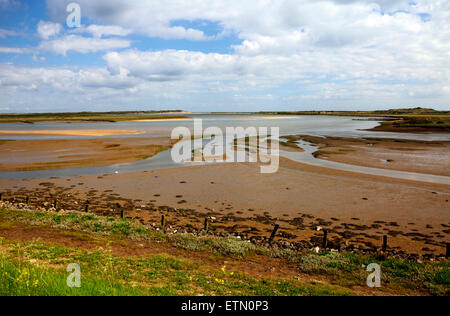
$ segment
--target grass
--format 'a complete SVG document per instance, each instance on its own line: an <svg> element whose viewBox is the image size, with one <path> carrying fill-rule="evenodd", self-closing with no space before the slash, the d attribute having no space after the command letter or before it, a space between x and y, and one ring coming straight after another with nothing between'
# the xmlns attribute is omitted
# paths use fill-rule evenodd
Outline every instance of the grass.
<svg viewBox="0 0 450 316"><path fill-rule="evenodd" d="M0 279L0 295L239 295L354 295L353 286L364 287L368 274L364 268L373 262L381 265L383 276L383 290L387 293L406 294L450 295L450 265L449 261L416 263L392 258L384 259L345 253L301 253L275 248L266 248L233 238L198 237L186 234L168 235L147 228L135 221L103 217L75 212L57 213L7 209L0 209L0 231L18 227L53 227L62 230L61 236L96 245L94 249L73 249L42 241L26 242L0 240L0 273L8 273ZM308 276L311 281L302 281L280 278L272 278L269 272L266 278L256 277L235 271L228 271L227 267L217 268L207 262L231 262L243 264L256 258L263 262L275 257L287 266L295 265L299 272ZM176 249L175 256L167 254L124 256L112 253L112 246L127 242L140 242L144 240L169 250ZM70 289L64 284L68 274L65 270L70 262L80 264L82 272L82 289ZM195 252L208 260L204 261L192 261ZM327 282L312 281L318 278ZM180 257L180 251L187 255ZM36 279L38 286L34 286Z"/></svg>
<svg viewBox="0 0 450 316"><path fill-rule="evenodd" d="M186 234L181 234L173 237L174 245L178 248L190 251L205 251L209 250L218 255L226 257L245 258L252 254L263 253L263 251L252 244L247 242L243 242L234 238L201 238Z"/></svg>
<svg viewBox="0 0 450 316"><path fill-rule="evenodd" d="M89 275L83 278L82 288L68 288L66 281L68 274L62 269L44 267L38 267L32 264L16 260L0 254L0 267L1 271L0 292L0 296L94 296L115 295L126 296L130 295L137 296L141 296L146 294L146 292L137 288L127 287L115 280L107 279L95 276Z"/></svg>
<svg viewBox="0 0 450 316"><path fill-rule="evenodd" d="M110 250L102 250L92 251L64 248L40 242L16 243L3 243L0 258L0 266L2 277L0 281L0 295L17 296L26 296L30 295L43 296L104 296L151 295L155 296L196 295L265 295L273 296L283 295L351 295L352 291L336 286L314 283L304 283L296 281L271 279L259 280L244 275L238 272L228 271L225 265L220 269L214 269L186 259L182 259L167 255L151 255L139 257L123 257L112 254ZM80 264L82 276L80 288L68 288L66 281L69 275L65 268L72 263Z"/></svg>
<svg viewBox="0 0 450 316"><path fill-rule="evenodd" d="M409 117L407 116L403 117L403 120L393 122L392 125L393 127L402 128L429 128L436 129L440 128L445 129L450 129L450 115L448 116L413 116Z"/></svg>

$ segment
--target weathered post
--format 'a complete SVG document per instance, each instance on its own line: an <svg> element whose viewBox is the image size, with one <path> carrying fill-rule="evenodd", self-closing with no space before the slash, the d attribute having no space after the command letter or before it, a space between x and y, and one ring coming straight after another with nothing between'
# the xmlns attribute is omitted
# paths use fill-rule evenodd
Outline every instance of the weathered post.
<svg viewBox="0 0 450 316"><path fill-rule="evenodd" d="M388 238L386 234L385 236L384 234L383 239L382 251L385 252L387 251L388 243Z"/></svg>
<svg viewBox="0 0 450 316"><path fill-rule="evenodd" d="M58 202L55 198L53 205L56 210L58 210Z"/></svg>
<svg viewBox="0 0 450 316"><path fill-rule="evenodd" d="M209 230L209 222L208 218L205 218L204 225L204 230L207 231Z"/></svg>
<svg viewBox="0 0 450 316"><path fill-rule="evenodd" d="M0 201L3 201L3 193L0 192Z"/></svg>
<svg viewBox="0 0 450 316"><path fill-rule="evenodd" d="M116 206L117 210L121 211L120 212L120 218L123 219L124 219L125 215L125 213L123 209L122 210L122 205L119 203L117 203Z"/></svg>
<svg viewBox="0 0 450 316"><path fill-rule="evenodd" d="M278 230L281 227L277 224L276 224L269 239L269 243L272 244L273 241L276 236L276 234Z"/></svg>
<svg viewBox="0 0 450 316"><path fill-rule="evenodd" d="M450 257L450 243L447 243L446 246L446 259L449 259Z"/></svg>
<svg viewBox="0 0 450 316"><path fill-rule="evenodd" d="M163 229L165 229L166 221L165 215L162 215L161 220L161 229L165 230Z"/></svg>
<svg viewBox="0 0 450 316"><path fill-rule="evenodd" d="M90 204L88 200L85 205L85 213L89 213L89 204Z"/></svg>
<svg viewBox="0 0 450 316"><path fill-rule="evenodd" d="M26 204L29 206L31 202L31 200L29 196L27 196L26 199Z"/></svg>
<svg viewBox="0 0 450 316"><path fill-rule="evenodd" d="M327 238L328 236L328 232L329 231L325 230L323 232L323 239L322 248L325 249L327 248L328 242Z"/></svg>

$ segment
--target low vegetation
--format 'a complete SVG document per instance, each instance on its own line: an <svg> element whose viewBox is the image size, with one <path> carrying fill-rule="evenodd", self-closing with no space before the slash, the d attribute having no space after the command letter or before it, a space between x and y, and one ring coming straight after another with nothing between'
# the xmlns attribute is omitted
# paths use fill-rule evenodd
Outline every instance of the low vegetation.
<svg viewBox="0 0 450 316"><path fill-rule="evenodd" d="M354 254L324 252L318 254L314 252L298 253L282 249L266 248L232 238L198 237L186 234L168 235L160 231L148 228L133 220L103 217L77 212L43 212L1 208L0 213L0 236L11 236L5 233L19 228L29 232L38 229L47 229L46 238L26 240L26 238L0 238L0 295L246 295L317 295L404 294L449 295L450 275L449 262L411 262L390 258L372 258ZM371 263L380 263L383 274L383 288L371 291L365 284L368 274L365 267ZM262 276L237 267L247 267L249 261L265 266L269 260L275 260L280 264L275 277L269 272ZM80 264L82 274L82 288L70 288L66 286L67 266L72 263ZM282 275L281 270L292 271L293 267L299 274L294 279L291 274ZM83 246L66 245L63 241L77 242ZM368 290L358 292L361 286ZM48 237L51 231L53 237Z"/></svg>
<svg viewBox="0 0 450 316"><path fill-rule="evenodd" d="M185 118L185 116L165 114L166 113L180 113L183 111L177 110L173 111L134 111L112 112L88 112L66 113L41 113L19 114L0 114L0 123L30 123L50 121L75 122L115 122L124 121L147 120Z"/></svg>
<svg viewBox="0 0 450 316"><path fill-rule="evenodd" d="M419 116L403 117L402 120L398 120L389 122L382 122L381 126L374 130L381 129L391 128L394 129L416 129L439 130L446 130L450 131L450 115L448 116Z"/></svg>
<svg viewBox="0 0 450 316"><path fill-rule="evenodd" d="M432 109L416 108L412 108L410 109L398 109L374 111L309 111L287 112L264 112L259 114L282 115L317 115L340 116L365 117L375 117L388 119L390 121L384 122L380 127L373 129L376 131L392 131L390 130L399 131L403 130L408 131L433 130L450 130L450 111L437 111Z"/></svg>

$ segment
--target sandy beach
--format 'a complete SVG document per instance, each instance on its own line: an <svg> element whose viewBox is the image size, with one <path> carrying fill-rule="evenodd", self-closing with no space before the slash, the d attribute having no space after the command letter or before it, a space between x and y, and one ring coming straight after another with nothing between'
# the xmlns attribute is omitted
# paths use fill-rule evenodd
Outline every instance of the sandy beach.
<svg viewBox="0 0 450 316"><path fill-rule="evenodd" d="M100 137L105 136L130 135L137 135L143 133L139 131L115 130L42 130L40 131L0 131L0 135L47 135L52 136L50 135L57 136L91 136L95 137L96 136Z"/></svg>

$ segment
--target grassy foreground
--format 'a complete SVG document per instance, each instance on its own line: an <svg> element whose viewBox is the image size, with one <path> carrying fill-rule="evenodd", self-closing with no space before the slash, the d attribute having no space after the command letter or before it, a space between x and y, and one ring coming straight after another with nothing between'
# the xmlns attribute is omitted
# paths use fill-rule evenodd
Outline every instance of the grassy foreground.
<svg viewBox="0 0 450 316"><path fill-rule="evenodd" d="M55 213L0 208L0 245L0 295L148 295L260 295L264 296L335 295L449 295L450 271L449 261L416 263L393 259L370 258L354 254L328 253L296 253L285 250L259 247L236 239L202 238L189 235L167 235L157 231L149 230L136 221L101 217L79 213ZM378 263L382 266L383 278L383 287L377 290L370 289L365 285L368 274L364 268L371 263ZM82 274L82 288L69 288L65 282L69 274L66 269L70 263L80 264ZM276 263L278 270L261 275L248 268L249 262L256 267L260 265L265 268Z"/></svg>

